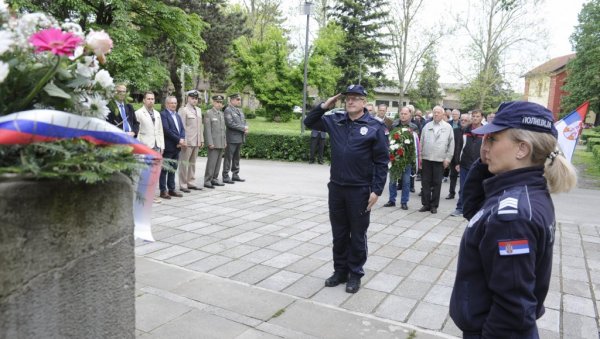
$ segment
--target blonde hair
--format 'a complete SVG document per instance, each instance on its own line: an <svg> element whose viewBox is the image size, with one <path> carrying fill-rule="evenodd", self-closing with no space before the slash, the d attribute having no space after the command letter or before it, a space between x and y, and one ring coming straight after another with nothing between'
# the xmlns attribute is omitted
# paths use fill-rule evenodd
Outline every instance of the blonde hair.
<svg viewBox="0 0 600 339"><path fill-rule="evenodd" d="M520 129L508 129L509 133L513 140L527 143L531 149L531 161L536 165L544 165L544 176L547 181L550 193L566 192L575 187L577 183L577 177L575 168L564 156L561 152L555 152L560 149L557 144L557 139L551 134Z"/></svg>

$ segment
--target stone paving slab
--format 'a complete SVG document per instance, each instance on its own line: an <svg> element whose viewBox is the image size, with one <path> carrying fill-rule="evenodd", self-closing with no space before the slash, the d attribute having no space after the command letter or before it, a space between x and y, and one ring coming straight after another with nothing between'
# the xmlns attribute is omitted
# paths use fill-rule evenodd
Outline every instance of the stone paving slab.
<svg viewBox="0 0 600 339"><path fill-rule="evenodd" d="M160 260L194 270L258 286L308 300L395 321L407 322L417 327L456 336L461 334L448 315L448 301L454 281L458 247L467 220L449 216L457 201L441 199L437 215L415 211L420 205L416 194L411 194L408 211L381 207L387 200L387 187L371 214L371 224L368 231L369 253L362 290L355 296L349 296L342 288L324 288L321 282L332 273L331 238L327 206L327 167L264 161L244 160L244 175L248 182L187 194L182 199L172 199L155 206L153 213L153 230L157 240L154 244L136 241L136 255ZM588 213L582 213L582 204L588 208L600 205L599 191L575 190L574 193L553 196L557 212L557 227L551 288L545 304L549 312L538 321L542 338L598 338L598 313L600 298L600 223ZM157 276L157 282L172 290L173 284ZM277 328L290 336L307 333ZM143 282L147 283L151 274L142 271ZM264 170L267 166L276 175L264 176ZM575 203L580 204L574 211L566 207ZM372 295L374 300L360 300L365 295ZM448 188L447 184L442 185L442 197ZM204 168L201 158L196 166ZM175 278L187 281L185 275ZM274 324L262 325L274 329Z"/></svg>

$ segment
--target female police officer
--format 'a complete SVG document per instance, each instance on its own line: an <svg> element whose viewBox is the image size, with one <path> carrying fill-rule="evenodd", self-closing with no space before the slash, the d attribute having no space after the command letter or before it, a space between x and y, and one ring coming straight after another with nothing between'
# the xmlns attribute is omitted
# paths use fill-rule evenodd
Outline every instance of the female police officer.
<svg viewBox="0 0 600 339"><path fill-rule="evenodd" d="M463 332L463 338L539 338L535 321L545 313L543 303L548 291L551 273L555 226L554 208L549 192L569 191L577 183L574 169L557 150L557 132L554 126L552 113L540 105L527 102L509 102L501 105L493 122L477 129L472 133L485 135L481 151L481 161L476 162L470 170L465 187L466 211L478 211L467 215L470 220L464 232L460 246L456 278L450 302L450 316ZM485 197L479 203L472 197Z"/></svg>

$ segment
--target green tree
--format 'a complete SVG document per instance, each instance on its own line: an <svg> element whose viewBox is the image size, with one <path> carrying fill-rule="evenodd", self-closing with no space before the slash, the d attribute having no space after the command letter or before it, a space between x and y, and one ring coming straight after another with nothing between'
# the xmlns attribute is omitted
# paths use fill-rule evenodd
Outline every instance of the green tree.
<svg viewBox="0 0 600 339"><path fill-rule="evenodd" d="M248 17L247 23L252 33L253 37L261 41L266 37L267 32L271 26L281 27L281 25L284 21L280 7L281 5L281 0L244 0L243 2L245 6Z"/></svg>
<svg viewBox="0 0 600 339"><path fill-rule="evenodd" d="M384 41L386 34L382 31L387 15L384 11L388 2L384 0L339 0L333 11L337 22L346 34L342 44L342 51L336 59L335 63L342 71L342 76L338 82L338 90L344 89L348 84L360 83L367 88L373 88L383 81L384 75L382 70L388 56L386 52L388 46Z"/></svg>
<svg viewBox="0 0 600 339"><path fill-rule="evenodd" d="M183 63L195 68L199 67L200 53L207 47L200 35L206 25L196 13L187 13L182 9L159 0L117 0L109 1L59 0L54 1L42 0L15 0L10 3L22 11L43 11L62 21L71 20L78 23L86 31L91 29L108 31L114 43L113 51L108 57L107 67L116 81L124 81L130 83L134 89L143 90L162 88L165 95L170 81L175 86L175 93L180 93L179 69Z"/></svg>
<svg viewBox="0 0 600 339"><path fill-rule="evenodd" d="M335 93L338 81L342 75L342 70L334 64L335 60L342 51L341 43L344 39L344 33L339 25L331 22L319 30L318 35L313 44L312 52L309 58L308 79L309 85L313 86L317 88L320 96L329 96ZM298 66L299 72L303 72L303 62Z"/></svg>
<svg viewBox="0 0 600 339"><path fill-rule="evenodd" d="M430 52L430 53L425 54L423 62L423 68L419 75L419 77L416 90L410 94L416 95L416 99L420 99L427 102L427 107L432 107L441 99L440 88L438 81L439 79L439 75L437 71L438 64L435 58L435 54Z"/></svg>
<svg viewBox="0 0 600 339"><path fill-rule="evenodd" d="M460 92L462 108L466 110L479 109L486 111L495 110L502 102L511 100L513 91L508 83L504 81L501 74L498 69L498 63L493 61L487 69L481 71L479 75L464 89Z"/></svg>
<svg viewBox="0 0 600 339"><path fill-rule="evenodd" d="M242 37L234 42L234 57L231 61L233 73L231 77L232 84L231 91L241 91L245 89L252 89L271 120L276 121L288 121L292 118L292 107L302 102L302 79L299 74L288 62L289 51L287 45L287 40L284 36L282 30L273 26L269 26L264 33L263 39Z"/></svg>
<svg viewBox="0 0 600 339"><path fill-rule="evenodd" d="M596 112L600 112L600 12L600 0L592 0L583 6L578 18L579 22L571 38L571 42L577 54L575 58L568 64L568 73L566 84L563 88L568 94L561 102L561 110L564 112L570 112L587 100L590 100L590 109ZM600 114L598 114L596 120L596 125L600 124Z"/></svg>

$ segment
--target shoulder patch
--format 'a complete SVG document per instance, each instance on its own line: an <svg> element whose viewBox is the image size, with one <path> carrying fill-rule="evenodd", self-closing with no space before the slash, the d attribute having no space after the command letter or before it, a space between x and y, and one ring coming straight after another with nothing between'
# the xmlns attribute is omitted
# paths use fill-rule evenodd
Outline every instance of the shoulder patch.
<svg viewBox="0 0 600 339"><path fill-rule="evenodd" d="M530 253L528 239L519 239L517 240L508 240L498 241L499 255L502 256L508 256L526 254Z"/></svg>
<svg viewBox="0 0 600 339"><path fill-rule="evenodd" d="M523 216L526 214L523 203L527 201L527 195L522 193L524 191L523 187L515 187L510 190L505 192L498 198L498 202L495 214L498 220L503 221L511 221Z"/></svg>

